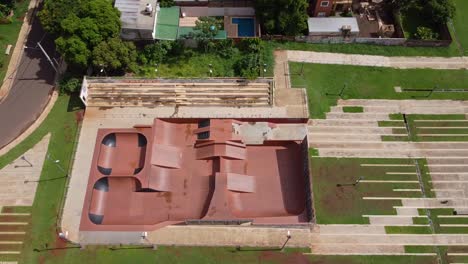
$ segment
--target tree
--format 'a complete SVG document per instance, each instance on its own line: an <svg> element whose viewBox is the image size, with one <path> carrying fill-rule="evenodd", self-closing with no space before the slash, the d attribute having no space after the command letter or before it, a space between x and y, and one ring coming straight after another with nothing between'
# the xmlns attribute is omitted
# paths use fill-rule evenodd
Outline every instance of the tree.
<svg viewBox="0 0 468 264"><path fill-rule="evenodd" d="M455 13L455 6L452 0L387 0L386 3L389 4L394 8L401 10L415 9L419 11L421 15L425 17L428 21L432 21L435 25L439 25L447 23L449 19L453 18Z"/></svg>
<svg viewBox="0 0 468 264"><path fill-rule="evenodd" d="M429 18L429 17L437 24L446 24L450 19L454 17L455 11L455 7L452 0L420 0L422 5L424 14Z"/></svg>
<svg viewBox="0 0 468 264"><path fill-rule="evenodd" d="M97 68L104 68L111 71L125 71L134 68L137 56L136 49L135 45L131 42L124 42L119 38L114 38L107 41L104 41L95 47L92 53L92 61L93 65Z"/></svg>
<svg viewBox="0 0 468 264"><path fill-rule="evenodd" d="M299 35L307 30L307 9L309 4L307 0L255 0L255 6L256 14L268 34L279 34L291 36Z"/></svg>
<svg viewBox="0 0 468 264"><path fill-rule="evenodd" d="M159 1L160 7L171 7L175 5L175 4L174 0L161 0Z"/></svg>
<svg viewBox="0 0 468 264"><path fill-rule="evenodd" d="M84 68L87 66L91 52L87 46L85 42L83 42L79 37L74 36L66 38L60 36L55 42L57 46L57 50L61 53L68 63L72 64L80 68Z"/></svg>
<svg viewBox="0 0 468 264"><path fill-rule="evenodd" d="M199 17L194 28L194 37L198 42L198 46L207 52L215 47L215 45L212 41L219 32L219 30L223 28L223 21L214 17Z"/></svg>
<svg viewBox="0 0 468 264"><path fill-rule="evenodd" d="M439 36L437 33L433 32L433 30L429 28L420 26L419 28L418 26L415 36L417 39L426 40L434 40L438 38Z"/></svg>
<svg viewBox="0 0 468 264"><path fill-rule="evenodd" d="M46 0L43 8L38 15L46 31L56 36L56 43L58 50L63 56L68 63L83 69L90 63L90 56L95 47L104 41L119 36L121 26L120 17L120 12L112 5L111 1L105 0Z"/></svg>
<svg viewBox="0 0 468 264"><path fill-rule="evenodd" d="M157 63L161 63L163 59L172 48L173 41L169 41L161 40L156 43L152 44L146 45L143 50L139 55L139 61L144 64L149 64L153 65Z"/></svg>

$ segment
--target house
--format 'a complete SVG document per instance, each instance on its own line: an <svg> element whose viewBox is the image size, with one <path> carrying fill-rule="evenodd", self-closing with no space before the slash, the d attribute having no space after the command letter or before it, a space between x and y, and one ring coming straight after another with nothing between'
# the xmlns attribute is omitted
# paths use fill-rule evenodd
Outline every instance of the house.
<svg viewBox="0 0 468 264"><path fill-rule="evenodd" d="M195 26L199 17L216 17L221 20L222 27L218 29L218 34L214 37L215 39L238 38L255 37L260 36L260 32L259 25L255 17L255 10L244 1L240 1L241 5L228 6L228 2L220 1L224 4L221 7L218 0L216 5L212 5L210 1L189 1L175 2L182 5L165 8L160 7L157 0L115 0L115 6L121 13L121 18L122 26L121 35L122 39L131 40L156 40L154 39L164 40L191 39L196 32Z"/></svg>
<svg viewBox="0 0 468 264"><path fill-rule="evenodd" d="M308 19L309 40L317 40L329 38L334 38L338 37L341 38L350 39L358 37L360 31L359 29L358 22L356 17L312 17Z"/></svg>
<svg viewBox="0 0 468 264"><path fill-rule="evenodd" d="M121 34L121 38L128 40L149 40L153 39L154 32L156 19L158 8L157 0L116 0L114 6L122 13L120 18L122 25Z"/></svg>
<svg viewBox="0 0 468 264"><path fill-rule="evenodd" d="M338 13L344 12L352 7L352 4L353 0L310 0L309 7L309 12L311 16L318 17L324 17L333 16Z"/></svg>

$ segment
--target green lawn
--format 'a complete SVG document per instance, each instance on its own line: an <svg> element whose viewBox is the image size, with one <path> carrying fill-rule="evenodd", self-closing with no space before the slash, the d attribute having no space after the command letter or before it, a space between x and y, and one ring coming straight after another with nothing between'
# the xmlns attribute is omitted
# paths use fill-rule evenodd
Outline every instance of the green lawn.
<svg viewBox="0 0 468 264"><path fill-rule="evenodd" d="M364 111L363 107L357 106L347 106L343 107L343 112L348 113L362 113Z"/></svg>
<svg viewBox="0 0 468 264"><path fill-rule="evenodd" d="M293 87L304 87L307 89L309 108L311 118L324 118L324 113L328 112L330 107L336 104L338 98L337 94L346 86L342 94L342 99L468 99L468 93L441 93L435 92L427 98L428 92L410 92L396 93L393 87L398 86L403 88L424 89L430 89L437 86L442 88L468 88L468 70L443 70L421 69L407 69L407 70L388 68L341 65L309 64L304 64L302 77L300 74L303 63L290 63L291 80Z"/></svg>
<svg viewBox="0 0 468 264"><path fill-rule="evenodd" d="M386 46L366 44L314 44L293 42L270 41L269 45L276 49L293 50L298 50L322 52L342 53L351 54L383 55L384 56L430 56L447 57L460 56L460 53L455 44L453 44L448 47L414 47L392 46Z"/></svg>
<svg viewBox="0 0 468 264"><path fill-rule="evenodd" d="M18 37L19 32L21 28L25 14L27 11L29 3L29 0L18 0L16 6L14 10L14 16L11 24L0 24L0 84L3 82L11 55L13 51L13 47L9 56L4 54L6 47L10 44L14 46Z"/></svg>
<svg viewBox="0 0 468 264"><path fill-rule="evenodd" d="M465 115L407 115L407 119L409 126L411 130L411 140L414 141L461 141L468 141L468 136L465 135L468 134L468 120L465 119ZM443 136L427 136L423 134L438 134ZM449 120L465 120L467 122L453 121ZM446 129L446 127L457 127L459 128ZM419 120L429 120L427 121L417 121ZM440 120L438 121L432 121L430 120Z"/></svg>
<svg viewBox="0 0 468 264"><path fill-rule="evenodd" d="M454 24L455 29L457 38L464 51L464 55L468 57L468 5L468 1L464 0L453 0L455 4L456 8L456 15L453 22Z"/></svg>
<svg viewBox="0 0 468 264"><path fill-rule="evenodd" d="M360 183L356 186L337 186L337 184L347 184L354 183L360 176L364 180L408 180L417 181L417 176L413 175L397 174L387 175L386 172L415 172L415 166L395 167L387 167L383 166L375 167L364 167L360 165L369 163L376 164L414 164L410 159L366 159L344 158L329 158L311 157L311 165L310 165L314 199L314 206L317 224L367 224L369 220L361 215L373 215L377 214L382 215L397 214L392 206L401 206L400 201L396 200L363 200L362 197L421 197L421 192L396 192L392 189L419 189L419 183L370 183L364 182Z"/></svg>
<svg viewBox="0 0 468 264"><path fill-rule="evenodd" d="M387 234L432 234L430 227L420 226L385 226L385 230Z"/></svg>
<svg viewBox="0 0 468 264"><path fill-rule="evenodd" d="M361 256L357 255L355 256L313 256L309 259L311 259L313 264L339 264L343 263L350 264L409 264L434 264L438 263L436 256Z"/></svg>
<svg viewBox="0 0 468 264"><path fill-rule="evenodd" d="M235 71L235 65L245 54L239 51L233 53L228 57L223 57L214 52L205 53L198 50L187 48L180 54L176 56L169 56L163 60L158 67L158 72L155 72L155 66L140 65L137 71L137 76L149 77L153 78L158 77L174 78L195 77L199 78L208 77L238 77ZM267 65L265 74L262 73L261 77L265 76L269 77L273 76L273 67L274 63L272 50L270 46L266 45L264 49L259 56ZM263 72L263 66L258 70ZM212 68L212 74L208 71Z"/></svg>

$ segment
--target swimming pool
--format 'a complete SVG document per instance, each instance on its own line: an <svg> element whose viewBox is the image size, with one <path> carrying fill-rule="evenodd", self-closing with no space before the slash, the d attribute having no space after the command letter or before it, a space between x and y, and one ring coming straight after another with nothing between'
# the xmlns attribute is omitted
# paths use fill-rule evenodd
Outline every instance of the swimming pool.
<svg viewBox="0 0 468 264"><path fill-rule="evenodd" d="M253 18L232 18L232 24L237 24L238 26L238 37L254 37L255 35L255 19Z"/></svg>

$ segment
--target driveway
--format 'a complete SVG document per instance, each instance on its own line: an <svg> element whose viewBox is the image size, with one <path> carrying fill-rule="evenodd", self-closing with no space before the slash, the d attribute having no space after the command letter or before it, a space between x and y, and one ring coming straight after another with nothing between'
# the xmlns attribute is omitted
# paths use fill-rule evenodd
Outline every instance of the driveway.
<svg viewBox="0 0 468 264"><path fill-rule="evenodd" d="M55 72L45 57L39 49L35 48L39 40L43 46L50 55L55 54L55 50L53 40L48 38L41 26L38 19L35 18L30 33L27 39L26 47L33 47L25 49L21 59L15 79L8 95L0 102L0 149L16 138L32 124L42 112L47 103L54 86L54 82Z"/></svg>

